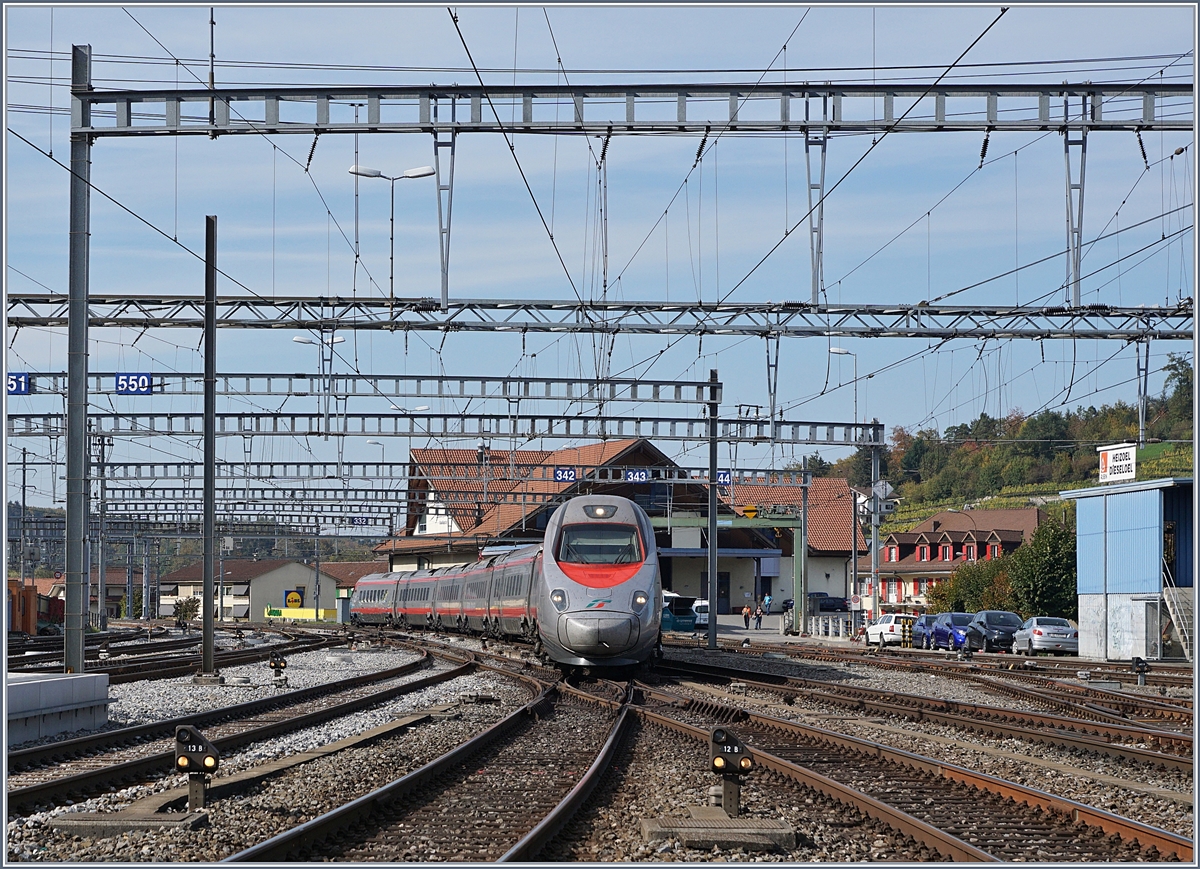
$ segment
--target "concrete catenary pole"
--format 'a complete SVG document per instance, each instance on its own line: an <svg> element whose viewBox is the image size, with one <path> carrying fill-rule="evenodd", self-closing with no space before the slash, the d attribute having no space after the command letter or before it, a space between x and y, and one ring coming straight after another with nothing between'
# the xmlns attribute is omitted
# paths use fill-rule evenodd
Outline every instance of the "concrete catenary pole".
<svg viewBox="0 0 1200 869"><path fill-rule="evenodd" d="M90 192L90 138L85 134L71 134L71 157L69 239L67 430L67 486L65 532L66 562L64 668L67 673L81 673L84 669L84 615L87 604L85 600L88 512L87 463L88 459L86 426L88 405L87 361ZM73 45L71 90L73 94L91 91L91 45ZM72 126L90 125L90 105L73 97L72 104Z"/></svg>

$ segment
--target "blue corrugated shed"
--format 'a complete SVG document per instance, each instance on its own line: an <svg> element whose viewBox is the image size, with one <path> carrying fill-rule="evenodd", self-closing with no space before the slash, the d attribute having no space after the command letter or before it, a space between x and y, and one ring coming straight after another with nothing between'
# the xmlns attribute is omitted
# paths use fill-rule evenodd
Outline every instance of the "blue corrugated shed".
<svg viewBox="0 0 1200 869"><path fill-rule="evenodd" d="M1161 588L1162 517L1160 489L1136 492L1129 492L1104 498L1106 510L1106 592L1112 594L1146 594L1158 592Z"/></svg>
<svg viewBox="0 0 1200 869"><path fill-rule="evenodd" d="M1079 594L1153 594L1162 591L1163 579L1164 537L1173 538L1175 550L1169 564L1177 586L1191 587L1193 583L1192 556L1192 479L1171 478L1159 480L1106 486L1061 492L1062 498L1077 499L1077 558Z"/></svg>
<svg viewBox="0 0 1200 869"><path fill-rule="evenodd" d="M1079 499L1077 507L1077 594L1104 594L1105 563L1106 549L1105 545L1104 498L1089 499Z"/></svg>

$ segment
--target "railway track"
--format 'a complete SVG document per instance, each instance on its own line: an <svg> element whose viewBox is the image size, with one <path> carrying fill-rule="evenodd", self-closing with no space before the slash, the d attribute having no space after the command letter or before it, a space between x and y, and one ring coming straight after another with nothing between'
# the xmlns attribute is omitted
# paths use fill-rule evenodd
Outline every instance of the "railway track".
<svg viewBox="0 0 1200 869"><path fill-rule="evenodd" d="M888 823L899 824L917 840L957 860L1025 860L1075 862L1145 860L1176 860L1187 863L1193 859L1192 840L1094 808L954 765L874 743L708 701L697 701L641 684L643 699L659 705L642 713L669 726L688 729L697 738L707 738L707 728L719 724L730 724L749 746L757 764L790 776L800 775L807 785L841 798L874 818L886 815L880 804L893 812ZM966 849L955 855L931 838L930 829L960 842Z"/></svg>
<svg viewBox="0 0 1200 869"><path fill-rule="evenodd" d="M229 858L233 862L320 860L388 862L410 860L509 861L529 859L565 823L598 780L620 738L628 716L607 705L583 701L576 695L551 686L521 709L436 760L359 799Z"/></svg>
<svg viewBox="0 0 1200 869"><path fill-rule="evenodd" d="M115 784L144 780L174 770L174 726L185 723L208 728L205 735L223 753L375 706L400 696L465 675L477 665L469 661L442 672L414 680L405 678L427 663L423 659L412 664L342 682L192 716L101 734L11 754L7 796L10 810L52 805L110 789ZM70 758L53 766L47 765L66 756ZM13 772L14 764L24 772Z"/></svg>
<svg viewBox="0 0 1200 869"><path fill-rule="evenodd" d="M996 693L1025 697L1061 709L1066 715L1122 723L1137 721L1158 722L1190 731L1193 723L1193 701L1185 698L1150 697L1144 694L1107 690L1065 681L1069 673L1044 671L1030 659L1019 665L1010 660L982 667L976 660L965 661L924 653L896 656L890 650L881 655L873 649L851 650L796 643L759 643L748 649L733 641L720 641L721 651L754 657L771 656L822 662L877 667L922 673L935 672L939 675L971 681ZM697 644L676 640L669 642L664 639L664 645L695 649Z"/></svg>
<svg viewBox="0 0 1200 869"><path fill-rule="evenodd" d="M793 699L801 697L873 715L891 715L912 720L925 720L985 734L1019 739L1146 763L1152 768L1192 770L1194 765L1192 734L1120 725L879 690L692 662L662 661L656 667L656 673L715 679L727 684L737 682L746 686ZM1148 750L1129 743L1146 743L1157 746L1159 750Z"/></svg>

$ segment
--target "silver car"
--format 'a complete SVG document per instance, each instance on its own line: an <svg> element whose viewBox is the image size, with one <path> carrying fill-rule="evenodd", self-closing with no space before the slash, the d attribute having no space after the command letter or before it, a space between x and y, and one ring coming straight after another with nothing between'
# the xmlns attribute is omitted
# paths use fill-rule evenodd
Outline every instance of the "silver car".
<svg viewBox="0 0 1200 869"><path fill-rule="evenodd" d="M1065 618L1044 616L1028 618L1015 633L1013 639L1013 651L1017 654L1024 654L1032 656L1044 651L1051 652L1055 655L1078 654L1078 631Z"/></svg>

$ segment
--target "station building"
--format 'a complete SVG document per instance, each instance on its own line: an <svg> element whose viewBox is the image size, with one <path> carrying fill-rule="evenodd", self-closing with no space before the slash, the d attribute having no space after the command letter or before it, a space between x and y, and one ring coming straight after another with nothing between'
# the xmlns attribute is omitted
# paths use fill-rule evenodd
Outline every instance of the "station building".
<svg viewBox="0 0 1200 869"><path fill-rule="evenodd" d="M708 597L707 528L673 521L707 516L707 480L693 478L646 439L621 439L555 450L412 449L405 527L374 549L396 572L476 561L486 547L540 544L551 513L565 499L582 494L613 494L628 498L643 508L658 527L656 538L664 588L688 597ZM717 602L719 614L740 610L744 603L772 594L776 613L793 593L793 535L803 493L800 485L738 485L718 487L718 519L733 519L753 507L760 517L779 515L779 527L721 527L718 532ZM809 492L809 590L847 596L852 552L854 499L846 480L815 478Z"/></svg>
<svg viewBox="0 0 1200 869"><path fill-rule="evenodd" d="M1061 492L1063 499L1076 499L1078 619L1081 657L1111 660L1149 659L1191 659L1194 653L1193 480L1189 478L1168 478Z"/></svg>

